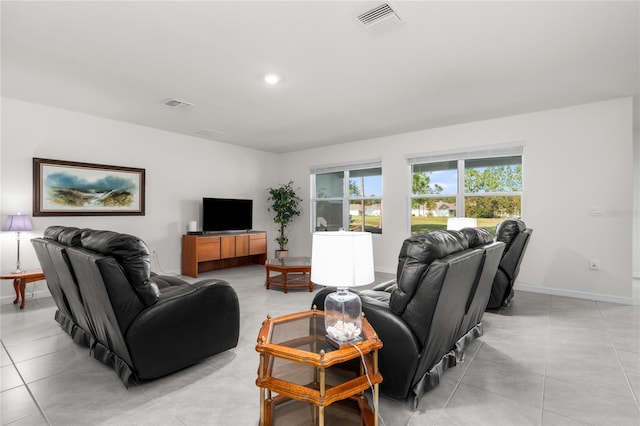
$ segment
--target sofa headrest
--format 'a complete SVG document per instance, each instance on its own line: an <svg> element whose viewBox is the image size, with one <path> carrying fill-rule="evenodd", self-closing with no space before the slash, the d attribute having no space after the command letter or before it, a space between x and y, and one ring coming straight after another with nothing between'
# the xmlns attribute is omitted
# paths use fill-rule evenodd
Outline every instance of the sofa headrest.
<svg viewBox="0 0 640 426"><path fill-rule="evenodd" d="M526 229L526 225L523 221L516 219L509 219L504 221L499 224L496 230L496 240L505 243L508 247L518 234Z"/></svg>
<svg viewBox="0 0 640 426"><path fill-rule="evenodd" d="M489 231L483 228L464 228L459 231L466 237L470 249L476 247L493 243L493 238Z"/></svg>
<svg viewBox="0 0 640 426"><path fill-rule="evenodd" d="M45 229L43 236L46 239L54 240L57 241L58 239L59 234L66 229L67 229L67 227L61 226L50 226Z"/></svg>
<svg viewBox="0 0 640 426"><path fill-rule="evenodd" d="M413 260L418 263L430 264L434 260L439 259L448 255L468 248L468 241L460 231L448 230L437 230L424 234L420 234L409 237L403 243L399 257Z"/></svg>
<svg viewBox="0 0 640 426"><path fill-rule="evenodd" d="M126 234L122 234L110 231L93 230L85 229L82 233L81 239L82 247L89 250L108 256L115 258L117 262L121 265L127 278L142 301L145 305L150 306L157 302L159 295L159 291L157 285L150 281L151 268L149 251L144 241L134 236Z"/></svg>
<svg viewBox="0 0 640 426"><path fill-rule="evenodd" d="M468 248L468 241L460 231L438 230L426 234L416 235L406 239L400 251L397 272L397 288L392 292L390 304L392 311L398 314L402 313L413 296L423 276L433 261Z"/></svg>
<svg viewBox="0 0 640 426"><path fill-rule="evenodd" d="M58 242L67 246L81 246L81 241L82 229L71 227L67 227L60 232L58 236Z"/></svg>

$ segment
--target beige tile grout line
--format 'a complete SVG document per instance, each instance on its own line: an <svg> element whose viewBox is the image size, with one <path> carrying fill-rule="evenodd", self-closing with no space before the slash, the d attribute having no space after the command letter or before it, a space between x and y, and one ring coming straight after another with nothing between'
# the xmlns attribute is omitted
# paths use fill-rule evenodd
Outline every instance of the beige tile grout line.
<svg viewBox="0 0 640 426"><path fill-rule="evenodd" d="M610 333L608 325L597 301L595 301L599 313L604 325L610 343L614 350L619 365L624 375L629 390L639 410L640 408L640 402L637 395L635 393L628 374L625 369L621 359L617 348L614 343Z"/></svg>
<svg viewBox="0 0 640 426"><path fill-rule="evenodd" d="M37 408L47 425L51 426L51 422L50 422L40 404L22 375L16 365L4 342L0 338L0 343L5 352L9 358L11 364L19 376L26 389Z"/></svg>
<svg viewBox="0 0 640 426"><path fill-rule="evenodd" d="M443 413L450 402L453 396L462 382L463 379L471 363L484 344L483 340L478 347L474 352L470 358L469 362L464 362L464 369L461 375L459 380L454 387L442 408L441 409L436 418L435 424L437 424ZM498 321L499 317L501 321L504 317L502 314L502 309L497 313L495 321ZM486 334L486 332L484 329L484 323L483 326L483 332L482 336L479 336L478 339ZM408 424L410 424L413 420L414 416L412 416ZM488 327L487 329L487 330L492 327ZM491 325L495 324L495 322Z"/></svg>
<svg viewBox="0 0 640 426"><path fill-rule="evenodd" d="M553 295L549 299L548 309L547 316L546 337L545 350L545 356L543 376L541 401L540 410L540 425L542 426L544 415L545 389L546 385L547 373L547 368L549 353L550 330L551 326L551 309L553 301Z"/></svg>

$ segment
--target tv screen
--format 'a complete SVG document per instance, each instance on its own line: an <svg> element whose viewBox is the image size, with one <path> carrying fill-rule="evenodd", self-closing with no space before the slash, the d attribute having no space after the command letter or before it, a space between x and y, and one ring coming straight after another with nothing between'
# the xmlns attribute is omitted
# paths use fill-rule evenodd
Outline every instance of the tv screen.
<svg viewBox="0 0 640 426"><path fill-rule="evenodd" d="M210 232L252 230L252 207L253 201L246 199L203 198L203 232Z"/></svg>

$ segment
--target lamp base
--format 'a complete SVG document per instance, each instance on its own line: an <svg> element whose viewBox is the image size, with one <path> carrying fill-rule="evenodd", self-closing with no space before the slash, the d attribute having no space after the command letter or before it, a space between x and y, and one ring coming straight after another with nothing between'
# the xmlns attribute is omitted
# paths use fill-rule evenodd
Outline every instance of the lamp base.
<svg viewBox="0 0 640 426"><path fill-rule="evenodd" d="M332 346L338 349L341 349L347 346L349 346L360 342L364 340L359 336L351 340L341 341L334 338L330 335L326 334L325 338L328 343Z"/></svg>
<svg viewBox="0 0 640 426"><path fill-rule="evenodd" d="M16 270L9 272L12 274L20 274L26 272L26 271L20 269L16 269Z"/></svg>
<svg viewBox="0 0 640 426"><path fill-rule="evenodd" d="M338 288L336 292L328 294L325 300L325 329L328 340L338 345L354 343L361 340L360 336L362 328L362 315L361 302L359 296L353 293L349 292L347 288Z"/></svg>

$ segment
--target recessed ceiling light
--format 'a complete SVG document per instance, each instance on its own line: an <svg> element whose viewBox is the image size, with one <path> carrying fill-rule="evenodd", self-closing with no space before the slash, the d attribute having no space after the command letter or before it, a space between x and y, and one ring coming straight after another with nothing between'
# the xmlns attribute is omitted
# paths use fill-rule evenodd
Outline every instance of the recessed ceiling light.
<svg viewBox="0 0 640 426"><path fill-rule="evenodd" d="M280 81L280 77L278 75L274 74L266 74L264 78L265 82L272 85L276 84Z"/></svg>

